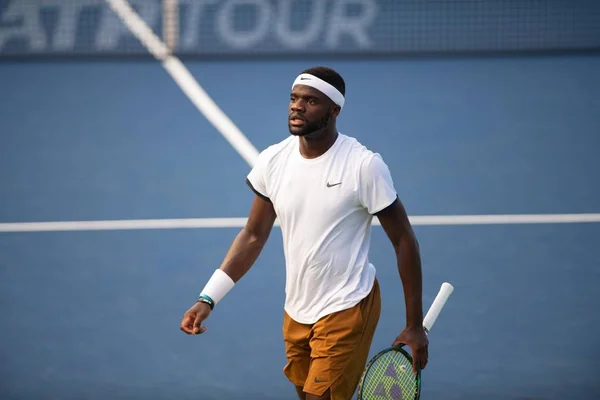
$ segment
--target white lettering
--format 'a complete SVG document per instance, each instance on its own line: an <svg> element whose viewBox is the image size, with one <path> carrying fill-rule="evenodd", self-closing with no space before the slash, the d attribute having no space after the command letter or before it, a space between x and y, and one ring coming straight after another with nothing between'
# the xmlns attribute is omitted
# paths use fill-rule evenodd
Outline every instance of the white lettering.
<svg viewBox="0 0 600 400"><path fill-rule="evenodd" d="M119 40L123 37L131 37L133 36L127 27L114 12L111 8L107 6L103 10L100 27L96 35L96 45L99 50L108 50L116 48L119 44ZM141 0L129 0L130 4L138 14L154 32L157 32L156 26L160 16L160 4L153 1Z"/></svg>
<svg viewBox="0 0 600 400"><path fill-rule="evenodd" d="M217 19L217 24L219 33L225 42L235 48L248 48L260 42L268 32L271 15L270 5L268 0L229 0L219 11ZM233 24L236 6L251 5L255 6L259 16L256 20L256 27L251 31L235 31Z"/></svg>
<svg viewBox="0 0 600 400"><path fill-rule="evenodd" d="M179 0L185 7L185 13L180 14L184 20L180 48L192 51L198 50L199 40L205 35L210 40L220 40L227 45L229 52L261 46L266 38L276 39L284 48L297 49L306 49L312 44L322 40L328 48L337 48L350 40L361 50L372 45L369 30L375 20L378 9L377 0L331 0L331 11L327 11L328 0L304 0L302 5L307 11L293 9L299 5L293 0L224 0ZM79 0L67 3L62 0L46 0L27 4L18 0L9 2L0 18L0 53L9 41L18 40L26 44L24 51L41 52L54 50L66 52L74 49L77 42L78 29L90 29L90 26L80 26L78 22L85 7L101 5L101 18L97 30L85 34L93 34L94 40L87 50L107 51L116 49L124 38L135 37L104 0ZM156 32L160 21L162 0L129 0L144 21ZM48 39L41 18L41 13L44 8L55 8L57 12L56 25ZM215 22L215 31L210 33L203 29L202 20L208 19L207 12ZM294 17L302 14L302 24L295 24ZM348 14L348 7L356 7L358 13ZM235 24L239 20L248 22L242 27Z"/></svg>
<svg viewBox="0 0 600 400"><path fill-rule="evenodd" d="M294 32L290 29L292 10L292 0L283 0L279 2L280 6L279 13L276 23L276 32L279 40L289 47L297 49L306 47L317 39L324 24L326 0L313 0L311 8L312 11L310 17L309 22L303 32Z"/></svg>
<svg viewBox="0 0 600 400"><path fill-rule="evenodd" d="M185 30L182 35L181 47L188 50L194 48L198 43L200 22L205 5L216 3L217 0L189 0L187 3L187 17L185 25Z"/></svg>
<svg viewBox="0 0 600 400"><path fill-rule="evenodd" d="M101 0L81 0L65 5L64 1L59 0L56 5L59 9L59 17L57 27L55 30L52 43L53 43L53 49L65 51L71 49L74 47L77 35L77 24L80 12L84 8L95 5L102 4Z"/></svg>
<svg viewBox="0 0 600 400"><path fill-rule="evenodd" d="M0 23L7 26L0 28L0 50L11 39L26 39L31 50L43 50L46 46L46 37L39 18L39 7L34 7L22 1L12 1L4 13ZM9 26L15 24L18 26Z"/></svg>
<svg viewBox="0 0 600 400"><path fill-rule="evenodd" d="M353 37L360 48L365 48L371 45L371 42L366 31L374 20L377 12L377 5L375 0L336 0L333 9L332 15L329 26L330 28L326 38L326 43L328 47L333 48L337 47L343 34ZM350 17L344 14L347 4L355 4L360 5L362 12L358 17Z"/></svg>

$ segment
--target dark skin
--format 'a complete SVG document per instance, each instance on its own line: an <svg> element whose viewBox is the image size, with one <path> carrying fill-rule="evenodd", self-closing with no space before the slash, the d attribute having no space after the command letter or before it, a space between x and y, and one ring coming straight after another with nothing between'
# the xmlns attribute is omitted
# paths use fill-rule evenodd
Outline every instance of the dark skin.
<svg viewBox="0 0 600 400"><path fill-rule="evenodd" d="M300 152L302 156L308 159L316 158L323 154L334 144L338 134L335 122L341 110L337 105L319 91L311 87L302 85L296 85L293 90L290 96L289 117L288 127L291 134L300 137Z"/></svg>
<svg viewBox="0 0 600 400"><path fill-rule="evenodd" d="M406 310L406 326L393 342L394 346L402 343L410 347L413 358L413 371L425 368L428 361L428 340L422 326L422 278L419 246L402 202L397 198L390 206L376 214L395 251L398 271L403 285ZM289 129L291 134L300 137L300 154L306 158L315 158L323 154L334 144L338 134L335 123L341 109L318 90L302 85L296 85L291 93L289 111ZM277 215L271 202L257 195L253 199L247 223L235 238L220 267L235 282L239 281L249 270L260 254L270 235ZM202 323L209 317L211 310L208 304L197 302L185 312L179 329L188 334L195 335L204 333L206 328ZM321 397L303 392L302 387L295 387L299 398L305 400L330 400L329 389Z"/></svg>

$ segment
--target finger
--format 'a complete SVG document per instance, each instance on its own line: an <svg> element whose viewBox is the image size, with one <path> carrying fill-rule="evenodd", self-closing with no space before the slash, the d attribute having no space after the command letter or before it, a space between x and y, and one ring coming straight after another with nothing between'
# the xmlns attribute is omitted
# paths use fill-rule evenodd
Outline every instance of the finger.
<svg viewBox="0 0 600 400"><path fill-rule="evenodd" d="M426 366L428 362L428 358L427 347L421 347L423 348L419 348L416 352L412 353L416 355L413 358L413 372L416 376L418 370L423 370Z"/></svg>
<svg viewBox="0 0 600 400"><path fill-rule="evenodd" d="M422 348L419 348L415 346L411 346L411 350L413 361L412 366L413 374L415 374L416 375L418 370L422 369Z"/></svg>
<svg viewBox="0 0 600 400"><path fill-rule="evenodd" d="M428 348L426 345L422 350L421 352L420 369L424 369L427 366L428 362Z"/></svg>
<svg viewBox="0 0 600 400"><path fill-rule="evenodd" d="M416 375L418 370L420 369L420 356L417 354L415 354L413 358L413 362L412 366L413 374Z"/></svg>
<svg viewBox="0 0 600 400"><path fill-rule="evenodd" d="M184 332L188 334L192 334L193 322L193 317L189 315L186 314L182 320L180 325L180 329Z"/></svg>
<svg viewBox="0 0 600 400"><path fill-rule="evenodd" d="M200 325L202 321L202 319L200 315L197 315L194 320L193 322L193 326L192 330L193 334L200 334L204 333L206 329L205 327Z"/></svg>

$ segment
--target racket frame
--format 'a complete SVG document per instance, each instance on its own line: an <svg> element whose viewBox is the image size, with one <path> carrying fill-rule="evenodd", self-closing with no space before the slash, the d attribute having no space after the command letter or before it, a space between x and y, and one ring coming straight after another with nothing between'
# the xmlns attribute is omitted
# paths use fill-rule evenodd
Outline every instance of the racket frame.
<svg viewBox="0 0 600 400"><path fill-rule="evenodd" d="M402 354L409 362L412 366L413 360L409 352L404 349L405 344L399 344L399 345L386 348L381 351L372 357L367 364L362 375L357 388L357 400L369 400L362 397L363 386L364 381L370 369L377 360L382 356L390 352L398 352ZM416 386L416 391L415 395L414 400L419 400L421 391L421 383L422 377L420 368L417 368L417 372L415 376Z"/></svg>

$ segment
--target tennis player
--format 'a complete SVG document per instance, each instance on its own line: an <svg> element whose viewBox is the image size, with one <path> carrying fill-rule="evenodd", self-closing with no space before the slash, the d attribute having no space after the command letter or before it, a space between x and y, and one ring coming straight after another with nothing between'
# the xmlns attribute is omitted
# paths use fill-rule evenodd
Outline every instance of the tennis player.
<svg viewBox="0 0 600 400"><path fill-rule="evenodd" d="M215 270L200 294L197 302L184 314L180 327L186 334L201 334L207 329L202 323L208 318L212 310L248 271L257 259L269 237L276 217L280 219L286 266L285 301L283 315L283 331L287 360L283 372L295 386L299 397L306 400L328 399L349 400L354 392L367 361L373 337L379 320L381 307L380 291L374 266L368 258L373 215L378 218L393 247L403 288L406 312L406 326L392 344L403 343L410 347L414 358L413 368L425 368L428 360L428 340L422 326L422 278L419 246L403 205L397 194L389 169L380 155L369 150L354 138L338 132L335 122L345 103L345 81L336 71L325 67L316 67L303 71L293 82L289 106L288 124L291 135L261 152L255 165L247 176L247 183L255 194L246 225L234 240L219 269Z"/></svg>

